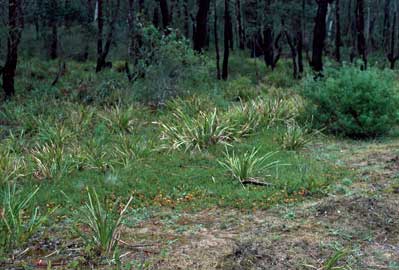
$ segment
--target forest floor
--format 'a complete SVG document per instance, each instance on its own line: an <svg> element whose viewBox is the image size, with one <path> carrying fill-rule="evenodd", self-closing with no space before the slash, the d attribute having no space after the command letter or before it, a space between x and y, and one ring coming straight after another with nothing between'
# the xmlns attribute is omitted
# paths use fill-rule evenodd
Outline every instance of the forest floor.
<svg viewBox="0 0 399 270"><path fill-rule="evenodd" d="M187 213L161 213L134 228L125 230L122 237L126 242L135 243L141 238L144 242L153 243L153 246L143 247L140 252L134 252L134 259L153 269L334 269L327 267L341 266L345 269L399 269L399 182L397 178L399 171L399 140L387 142L338 142L331 144L315 144L311 147L314 153L338 164L343 164L355 172L353 182L348 179L341 184L336 185L333 192L324 198L293 205L278 206L266 211L243 211L228 209L212 208L195 214Z"/></svg>

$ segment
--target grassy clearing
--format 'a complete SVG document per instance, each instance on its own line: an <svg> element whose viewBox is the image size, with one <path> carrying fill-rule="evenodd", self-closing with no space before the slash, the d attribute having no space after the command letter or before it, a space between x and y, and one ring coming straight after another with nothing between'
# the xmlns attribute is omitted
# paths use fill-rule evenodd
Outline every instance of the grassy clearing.
<svg viewBox="0 0 399 270"><path fill-rule="evenodd" d="M73 228L72 216L87 200L87 188L95 189L98 197L111 204L133 198L127 213L135 214L135 209L168 208L178 212L220 207L244 209L266 209L278 203L290 203L304 200L309 196L321 196L329 185L343 178L348 173L341 168L316 158L303 147L311 138L294 138L295 151L285 150L280 138L286 122L296 117L301 109L301 102L292 90L284 90L268 84L256 84L250 74L246 80L232 72L234 78L228 82L209 81L204 83L213 87L213 93L191 95L170 101L164 106L155 108L143 105L136 101L134 95L137 85L128 85L123 74L112 69L96 76L92 73L92 64L67 63L68 71L57 87L48 87L56 70L57 62L44 63L36 60L21 66L18 74L19 92L15 101L1 105L0 120L0 180L3 188L9 183L15 183L21 195L36 193L34 205L47 212L55 210L50 218L61 226L54 227L48 223L45 227L49 229L60 230ZM250 185L245 189L217 162L225 158L226 147L238 155L257 149L257 156L262 157L274 152L273 158L286 166L274 166L257 172L256 177L266 178L270 186L262 187ZM106 244L102 243L106 252L116 243L108 237ZM253 60L244 59L243 65L250 70ZM101 219L103 210L99 206L97 213ZM68 237L74 238L79 235L72 232ZM233 61L243 59L236 56Z"/></svg>

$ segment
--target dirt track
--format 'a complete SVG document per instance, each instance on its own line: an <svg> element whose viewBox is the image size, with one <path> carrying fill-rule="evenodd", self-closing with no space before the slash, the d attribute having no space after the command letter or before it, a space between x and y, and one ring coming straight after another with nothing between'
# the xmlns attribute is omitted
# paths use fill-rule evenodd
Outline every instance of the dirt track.
<svg viewBox="0 0 399 270"><path fill-rule="evenodd" d="M399 184L397 177L399 170L399 157L394 151L398 148L396 144L348 144L336 145L334 149L327 150L319 146L317 152L327 151L334 156L335 161L343 163L355 171L358 179L350 186L337 186L330 196L317 201L313 201L290 207L282 206L266 211L248 212L244 213L233 210L212 209L195 214L180 214L174 217L174 221L169 225L158 219L151 219L136 229L126 231L125 235L142 235L148 239L148 234L156 242L162 239L167 246L158 245L152 254L151 250L144 251L142 259L152 265L151 269L221 269L226 270L265 269L328 269L326 265L329 259L340 250L343 254L337 265L342 266L346 269L399 269Z"/></svg>

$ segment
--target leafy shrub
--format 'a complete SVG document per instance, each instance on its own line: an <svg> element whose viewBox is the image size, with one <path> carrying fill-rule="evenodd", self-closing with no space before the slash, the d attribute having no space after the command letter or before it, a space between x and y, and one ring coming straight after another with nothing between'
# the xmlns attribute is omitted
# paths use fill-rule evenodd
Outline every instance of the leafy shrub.
<svg viewBox="0 0 399 270"><path fill-rule="evenodd" d="M398 123L398 112L399 98L398 91L393 74L388 71L381 71L373 68L365 71L361 71L352 67L344 67L337 70L329 70L326 74L326 78L318 81L311 78L307 80L302 94L307 98L309 102L306 107L308 117L313 117L313 121L317 128L326 127L330 132L356 138L363 137L373 137L383 135L390 131L395 124Z"/></svg>
<svg viewBox="0 0 399 270"><path fill-rule="evenodd" d="M225 153L225 157L223 161L218 161L220 165L226 169L231 173L234 178L242 183L247 180L253 179L268 170L274 168L279 165L279 161L275 160L270 162L271 157L275 154L275 152L271 152L259 157L258 155L259 149L253 148L251 152L246 152L241 155L236 155L234 151L231 153L226 149Z"/></svg>
<svg viewBox="0 0 399 270"><path fill-rule="evenodd" d="M143 80L139 82L135 88L137 97L140 101L157 105L165 103L170 97L183 96L190 93L190 89L187 89L183 82L190 81L191 84L202 79L204 74L207 74L203 57L196 54L191 47L190 42L174 31L168 35L162 35L152 26L144 32L144 43L143 47L150 48L145 54L143 59L138 64L141 69Z"/></svg>
<svg viewBox="0 0 399 270"><path fill-rule="evenodd" d="M250 78L242 76L235 79L231 80L227 82L225 93L227 99L234 100L238 100L247 101L254 98L259 94L253 83Z"/></svg>

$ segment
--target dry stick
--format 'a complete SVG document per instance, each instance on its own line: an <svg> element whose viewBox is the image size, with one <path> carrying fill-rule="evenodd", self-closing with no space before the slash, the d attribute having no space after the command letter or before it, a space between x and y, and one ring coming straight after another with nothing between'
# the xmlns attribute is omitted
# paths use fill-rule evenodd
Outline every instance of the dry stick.
<svg viewBox="0 0 399 270"><path fill-rule="evenodd" d="M253 178L248 178L250 179L246 179L242 181L240 181L242 185L250 185L248 184L259 186L270 186L273 184L266 182L262 182L257 180Z"/></svg>
<svg viewBox="0 0 399 270"><path fill-rule="evenodd" d="M64 60L60 65L59 68L58 72L54 80L51 85L51 86L55 86L59 80L63 75L66 69L66 64Z"/></svg>

